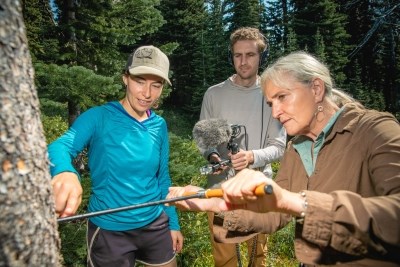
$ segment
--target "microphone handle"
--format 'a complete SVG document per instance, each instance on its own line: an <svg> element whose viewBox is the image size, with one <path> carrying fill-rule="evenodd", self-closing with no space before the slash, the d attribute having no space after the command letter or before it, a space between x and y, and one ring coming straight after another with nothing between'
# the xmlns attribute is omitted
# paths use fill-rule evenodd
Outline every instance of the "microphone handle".
<svg viewBox="0 0 400 267"><path fill-rule="evenodd" d="M231 144L230 142L228 149L230 149L232 155L236 154L238 153L240 149L238 144L233 142ZM235 174L236 170L233 167L232 165L232 169Z"/></svg>
<svg viewBox="0 0 400 267"><path fill-rule="evenodd" d="M239 150L239 145L236 143L232 143L231 148L231 152L232 154L236 154L238 153L240 149Z"/></svg>
<svg viewBox="0 0 400 267"><path fill-rule="evenodd" d="M210 189L202 190L198 192L185 192L183 196L189 196L197 194L199 194L199 198L206 198L219 197L223 197L223 190L219 188L215 188L217 189ZM260 184L255 190L255 195L260 196L266 195L267 194L269 195L273 193L273 189L272 185L268 184Z"/></svg>

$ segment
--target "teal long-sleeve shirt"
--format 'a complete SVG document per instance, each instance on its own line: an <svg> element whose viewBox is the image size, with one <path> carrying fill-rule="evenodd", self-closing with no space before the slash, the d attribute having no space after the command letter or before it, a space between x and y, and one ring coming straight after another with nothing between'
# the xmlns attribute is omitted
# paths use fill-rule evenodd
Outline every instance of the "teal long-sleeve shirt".
<svg viewBox="0 0 400 267"><path fill-rule="evenodd" d="M90 212L161 200L166 198L171 182L168 165L169 159L169 147L167 126L165 120L151 111L149 118L141 122L136 120L127 113L119 102L111 102L104 105L92 108L80 115L67 132L49 145L48 149L50 161L50 172L53 177L62 172L71 172L78 173L73 166L72 161L84 148L88 148L89 167L91 178L91 192L88 210ZM171 230L180 230L178 219L175 208L158 205L92 217L90 219L94 224L106 230L121 231L136 229L147 225L156 219L164 209L169 217L169 225Z"/></svg>

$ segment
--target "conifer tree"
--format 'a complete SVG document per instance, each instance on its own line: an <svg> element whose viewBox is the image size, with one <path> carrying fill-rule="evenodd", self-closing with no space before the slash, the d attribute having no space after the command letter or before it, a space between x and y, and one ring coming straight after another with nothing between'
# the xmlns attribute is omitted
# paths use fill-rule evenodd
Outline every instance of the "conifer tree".
<svg viewBox="0 0 400 267"><path fill-rule="evenodd" d="M231 32L235 30L240 27L246 27L244 26L259 28L260 30L261 21L262 7L259 0L226 0L229 8L227 14L227 24L230 31Z"/></svg>
<svg viewBox="0 0 400 267"><path fill-rule="evenodd" d="M324 38L321 34L318 27L315 37L314 35L316 44L315 49L315 53L318 57L320 59L323 61L326 61L326 54L325 49L326 51L326 46L324 42Z"/></svg>
<svg viewBox="0 0 400 267"><path fill-rule="evenodd" d="M292 27L297 36L298 43L300 48L306 50L311 53L315 53L317 45L315 37L319 29L320 35L324 37L326 56L326 61L338 84L342 84L345 80L345 76L343 70L348 62L347 56L350 50L349 43L349 36L346 32L345 27L347 16L339 12L339 8L335 1L329 0L325 0L314 2L299 0L293 0Z"/></svg>
<svg viewBox="0 0 400 267"><path fill-rule="evenodd" d="M295 51L300 50L297 41L297 37L292 28L290 27L288 27L287 41L287 45L286 49L288 53L291 52Z"/></svg>
<svg viewBox="0 0 400 267"><path fill-rule="evenodd" d="M203 54L204 36L205 12L204 1L192 0L183 0L179 1L171 0L164 0L160 8L163 17L167 22L153 36L155 41L162 44L173 41L179 45L169 57L171 64L172 79L173 89L167 103L182 107L191 113L195 113L199 108L199 99L196 98L196 103L192 102L193 96L196 92L203 90L204 86L204 76L207 69Z"/></svg>
<svg viewBox="0 0 400 267"><path fill-rule="evenodd" d="M29 41L29 47L33 62L38 61L55 62L59 56L59 48L57 28L49 2L50 1L31 0L29 1L26 0L22 1L24 21L27 29L26 33Z"/></svg>
<svg viewBox="0 0 400 267"><path fill-rule="evenodd" d="M346 70L347 76L350 78L355 76L355 65L359 66L360 78L361 82L364 86L364 90L371 91L371 95L375 92L382 92L384 96L386 109L394 113L400 109L399 103L400 95L398 91L400 81L396 81L400 75L400 70L396 63L400 57L398 48L400 41L400 34L398 22L400 19L400 4L396 1L391 0L387 1L370 0L368 1L340 1L341 11L352 19L352 23L347 23L346 28L351 37L350 41L354 46L348 55L350 61Z"/></svg>
<svg viewBox="0 0 400 267"><path fill-rule="evenodd" d="M266 7L265 11L264 20L265 25L260 26L269 31L263 31L268 33L268 39L270 47L270 62L277 58L287 53L298 49L296 37L294 32L290 24L291 23L289 19L290 17L288 5L288 0L277 1L273 0L267 0L266 3Z"/></svg>

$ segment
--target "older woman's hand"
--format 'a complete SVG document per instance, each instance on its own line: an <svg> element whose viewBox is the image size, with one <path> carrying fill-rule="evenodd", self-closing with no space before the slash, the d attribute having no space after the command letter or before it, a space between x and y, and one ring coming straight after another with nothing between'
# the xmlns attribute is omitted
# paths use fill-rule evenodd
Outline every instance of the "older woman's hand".
<svg viewBox="0 0 400 267"><path fill-rule="evenodd" d="M257 212L266 212L274 210L276 207L276 191L280 189L272 180L268 178L261 172L248 169L243 169L230 179L221 185L225 202L228 209L245 209ZM273 190L272 194L261 196L256 196L256 190L258 186L268 185L272 185Z"/></svg>
<svg viewBox="0 0 400 267"><path fill-rule="evenodd" d="M304 200L299 193L294 193L282 188L271 179L267 178L262 172L248 169L243 169L242 171L238 172L236 176L230 179L221 185L226 203L228 209L245 209L257 212L264 212L275 211L295 215L299 215L304 208L303 204ZM261 185L271 185L273 189L272 193L261 196L256 196L256 188Z"/></svg>
<svg viewBox="0 0 400 267"><path fill-rule="evenodd" d="M179 210L186 211L209 211L218 212L224 210L228 210L224 200L221 198L211 198L207 199L193 198L176 202L172 202L168 205L175 205ZM166 198L168 199L172 199L183 196L192 194L196 194L199 191L204 189L196 186L189 185L184 187L169 187L169 193Z"/></svg>

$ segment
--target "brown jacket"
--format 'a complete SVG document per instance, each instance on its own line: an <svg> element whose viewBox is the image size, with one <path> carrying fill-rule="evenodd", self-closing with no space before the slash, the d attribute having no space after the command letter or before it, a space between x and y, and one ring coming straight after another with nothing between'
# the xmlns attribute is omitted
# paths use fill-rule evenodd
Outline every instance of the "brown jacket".
<svg viewBox="0 0 400 267"><path fill-rule="evenodd" d="M305 218L303 223L296 222L295 250L298 260L308 265L332 265L340 263L349 266L400 266L400 126L394 117L390 114L365 109L355 104L347 104L326 139L318 155L314 173L308 177L301 160L292 145L295 139L289 143L275 181L283 187L293 192L305 190L308 206ZM236 231L252 233L257 232L272 233L285 225L292 219L287 215L276 213L257 214L249 211L241 211L242 215L235 212L233 216L227 213L214 239L221 242L230 242L229 237Z"/></svg>

